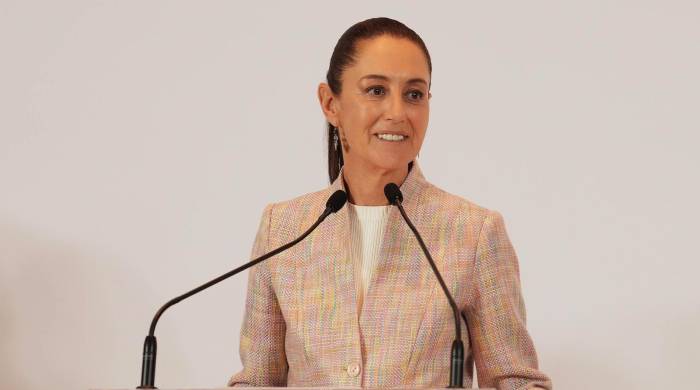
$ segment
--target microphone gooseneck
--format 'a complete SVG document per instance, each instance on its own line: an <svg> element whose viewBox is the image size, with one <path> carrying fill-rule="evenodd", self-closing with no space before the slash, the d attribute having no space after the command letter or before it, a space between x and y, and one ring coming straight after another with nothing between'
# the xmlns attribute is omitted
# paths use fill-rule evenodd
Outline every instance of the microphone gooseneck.
<svg viewBox="0 0 700 390"><path fill-rule="evenodd" d="M450 378L449 388L463 388L463 381L464 347L461 337L461 333L460 312L451 294L433 260L421 236L406 214L402 204L403 200L403 196L398 186L394 183L388 183L384 188L385 195L390 204L397 206L403 218L413 232L421 247L453 311L455 323L455 340L453 341L451 353Z"/></svg>
<svg viewBox="0 0 700 390"><path fill-rule="evenodd" d="M157 341L154 334L157 323L165 310L183 300L224 280L249 268L267 259L288 249L301 241L313 231L327 216L340 210L345 204L347 200L347 194L342 190L336 190L329 198L326 204L326 208L314 224L296 239L284 245L216 278L169 301L159 309L152 320L148 335L145 340L144 345L142 363L141 385L136 388L141 389L157 389L154 385L155 377Z"/></svg>

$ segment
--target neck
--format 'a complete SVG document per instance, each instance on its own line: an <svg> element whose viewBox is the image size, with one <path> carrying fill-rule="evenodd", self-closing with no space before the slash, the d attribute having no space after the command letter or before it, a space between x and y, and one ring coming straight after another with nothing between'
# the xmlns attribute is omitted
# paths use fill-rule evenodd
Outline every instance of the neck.
<svg viewBox="0 0 700 390"><path fill-rule="evenodd" d="M408 174L408 165L398 169L378 169L375 167L370 167L360 164L353 164L346 162L343 167L343 179L345 182L348 195L348 199L352 204L359 205L376 206L389 204L384 193L384 189L385 185L391 182L401 186Z"/></svg>

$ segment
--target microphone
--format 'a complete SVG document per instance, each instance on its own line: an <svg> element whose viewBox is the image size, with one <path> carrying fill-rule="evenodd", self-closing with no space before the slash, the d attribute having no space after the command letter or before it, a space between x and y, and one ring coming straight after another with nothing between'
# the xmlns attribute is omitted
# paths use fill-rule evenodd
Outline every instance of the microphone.
<svg viewBox="0 0 700 390"><path fill-rule="evenodd" d="M327 216L338 211L343 207L347 200L347 194L342 190L336 190L329 198L326 204L326 208L314 224L300 236L296 239L284 245L214 279L192 290L169 301L158 310L153 319L150 326L149 333L144 342L142 364L141 385L136 388L141 389L158 389L154 386L155 376L157 342L154 334L156 325L159 319L165 310L183 300L255 265L269 258L286 250L300 242L314 230Z"/></svg>
<svg viewBox="0 0 700 390"><path fill-rule="evenodd" d="M397 206L403 218L413 232L419 243L453 311L455 323L455 339L452 344L449 388L463 388L463 383L464 346L461 337L461 333L460 312L442 277L433 260L419 233L406 214L402 205L403 200L403 196L398 186L394 183L388 183L384 188L385 195L390 204Z"/></svg>

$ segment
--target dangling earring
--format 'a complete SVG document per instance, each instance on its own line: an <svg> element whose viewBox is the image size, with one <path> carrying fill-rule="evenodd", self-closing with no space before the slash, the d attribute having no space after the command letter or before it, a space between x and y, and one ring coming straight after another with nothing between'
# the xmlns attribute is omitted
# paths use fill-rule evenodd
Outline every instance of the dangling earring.
<svg viewBox="0 0 700 390"><path fill-rule="evenodd" d="M334 127L333 132L333 139L334 149L337 153L339 142L338 131L338 127Z"/></svg>

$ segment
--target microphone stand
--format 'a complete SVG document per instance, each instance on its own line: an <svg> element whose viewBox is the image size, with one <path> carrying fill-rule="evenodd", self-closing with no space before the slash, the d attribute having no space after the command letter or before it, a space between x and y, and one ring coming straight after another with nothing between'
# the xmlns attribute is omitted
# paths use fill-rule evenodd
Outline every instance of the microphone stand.
<svg viewBox="0 0 700 390"><path fill-rule="evenodd" d="M455 323L455 339L452 345L451 353L450 380L448 388L463 388L464 345L461 336L460 312L429 252L419 233L408 217L402 205L403 197L398 186L394 183L390 183L385 186L384 191L389 203L397 206L403 218L413 232L421 247L443 291L446 296L453 311Z"/></svg>
<svg viewBox="0 0 700 390"><path fill-rule="evenodd" d="M170 300L159 309L152 320L150 327L148 336L145 338L143 351L142 364L141 385L136 389L158 389L154 385L155 377L157 342L156 338L154 334L156 325L164 311L183 300L255 265L279 253L284 251L300 242L307 236L329 215L338 211L345 203L347 199L346 192L339 190L332 194L326 204L326 208L317 221L298 238L278 248L224 274L198 287Z"/></svg>

